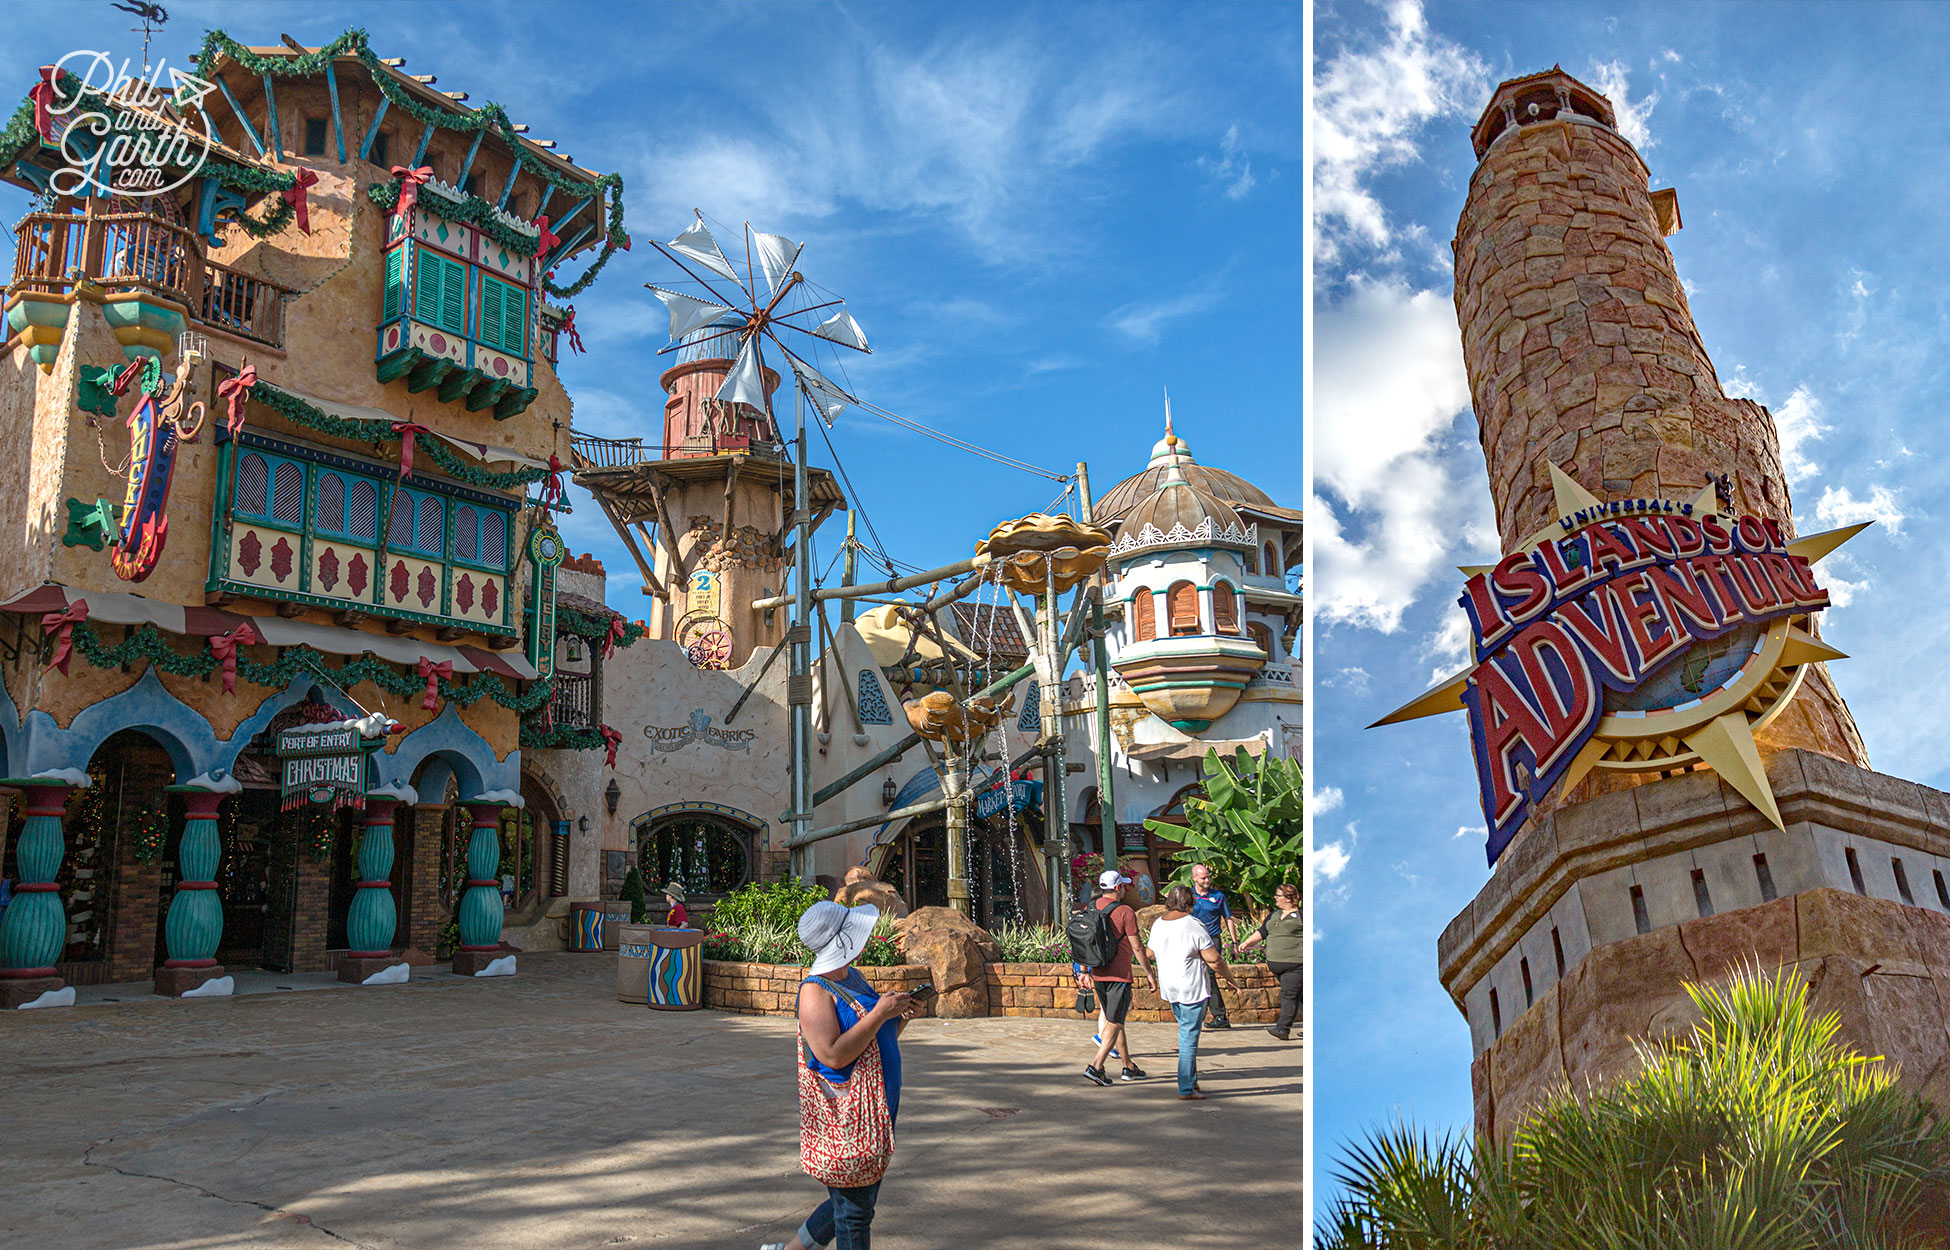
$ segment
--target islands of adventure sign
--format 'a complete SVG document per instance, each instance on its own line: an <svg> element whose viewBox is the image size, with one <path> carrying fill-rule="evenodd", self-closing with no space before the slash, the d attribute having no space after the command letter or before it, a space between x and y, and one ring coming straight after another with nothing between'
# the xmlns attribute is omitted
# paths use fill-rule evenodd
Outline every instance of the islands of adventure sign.
<svg viewBox="0 0 1950 1250"><path fill-rule="evenodd" d="M1809 618L1830 603L1811 565L1862 529L1863 524L1791 540L1776 521L1723 509L1712 485L1691 501L1636 499L1600 501L1551 465L1560 517L1489 568L1471 569L1459 602L1470 622L1473 664L1376 724L1455 710L1467 711L1492 864L1547 791L1576 783L1594 768L1659 772L1705 762L1777 825L1781 824L1752 735L1788 705L1809 663L1843 656L1812 636Z"/></svg>

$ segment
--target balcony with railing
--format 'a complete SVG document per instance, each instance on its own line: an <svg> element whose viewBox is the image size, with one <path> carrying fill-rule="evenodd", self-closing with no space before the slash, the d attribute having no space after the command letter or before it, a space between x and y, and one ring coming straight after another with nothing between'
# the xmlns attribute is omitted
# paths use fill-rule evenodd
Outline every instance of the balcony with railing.
<svg viewBox="0 0 1950 1250"><path fill-rule="evenodd" d="M592 729L597 727L594 699L594 687L592 674L558 671L554 674L554 687L550 708L551 723L561 728Z"/></svg>
<svg viewBox="0 0 1950 1250"><path fill-rule="evenodd" d="M202 240L190 228L144 213L115 213L90 216L61 213L33 213L19 224L13 274L6 289L9 302L20 292L64 297L84 282L109 294L142 293L182 306L200 327L274 347L283 347L285 301L296 292L272 281L246 274L207 258Z"/></svg>

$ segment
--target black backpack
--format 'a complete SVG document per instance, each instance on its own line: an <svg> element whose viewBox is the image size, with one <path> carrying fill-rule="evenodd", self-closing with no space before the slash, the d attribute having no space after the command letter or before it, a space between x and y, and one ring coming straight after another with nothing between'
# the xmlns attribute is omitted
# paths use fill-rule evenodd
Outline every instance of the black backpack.
<svg viewBox="0 0 1950 1250"><path fill-rule="evenodd" d="M1115 907L1100 909L1093 905L1073 912L1065 929L1070 943L1073 961L1088 969L1108 965L1113 959L1119 938L1110 918Z"/></svg>

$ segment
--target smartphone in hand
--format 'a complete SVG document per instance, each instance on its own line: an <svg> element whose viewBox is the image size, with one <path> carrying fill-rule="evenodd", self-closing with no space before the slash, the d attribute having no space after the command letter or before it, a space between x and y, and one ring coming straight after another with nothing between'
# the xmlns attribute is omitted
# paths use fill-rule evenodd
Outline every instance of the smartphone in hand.
<svg viewBox="0 0 1950 1250"><path fill-rule="evenodd" d="M935 987L929 983L925 983L910 992L909 1001L910 1005L923 1005L938 993Z"/></svg>

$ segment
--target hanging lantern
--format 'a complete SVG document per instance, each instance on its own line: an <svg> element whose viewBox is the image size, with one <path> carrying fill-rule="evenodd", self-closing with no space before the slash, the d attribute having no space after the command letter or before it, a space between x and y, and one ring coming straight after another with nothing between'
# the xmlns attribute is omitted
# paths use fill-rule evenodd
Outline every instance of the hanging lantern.
<svg viewBox="0 0 1950 1250"><path fill-rule="evenodd" d="M608 813L612 816L616 814L621 797L620 787L613 777L609 782L604 792L605 802Z"/></svg>
<svg viewBox="0 0 1950 1250"><path fill-rule="evenodd" d="M884 806L891 808L898 797L898 787L890 775L884 780L881 795Z"/></svg>

